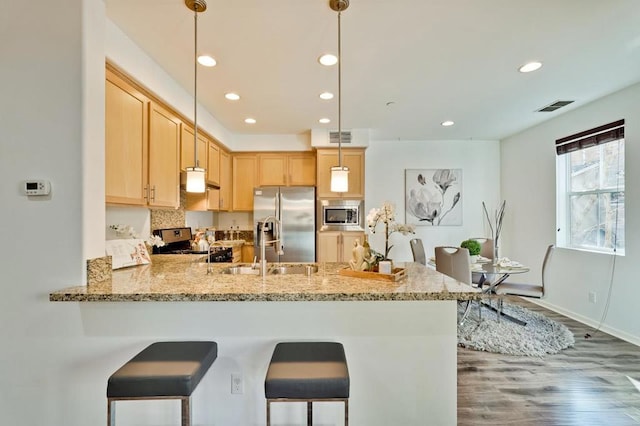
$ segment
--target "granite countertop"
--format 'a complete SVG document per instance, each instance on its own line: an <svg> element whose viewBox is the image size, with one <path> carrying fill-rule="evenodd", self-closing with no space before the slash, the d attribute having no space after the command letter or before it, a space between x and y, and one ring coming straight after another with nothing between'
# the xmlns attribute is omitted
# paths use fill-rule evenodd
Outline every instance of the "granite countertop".
<svg viewBox="0 0 640 426"><path fill-rule="evenodd" d="M480 299L480 292L468 285L463 284L432 269L416 263L397 265L406 269L406 277L396 282L339 275L338 270L347 266L337 263L318 263L318 272L310 276L297 274L285 275L269 275L264 278L258 275L238 275L222 274L221 271L231 265L227 263L212 263L213 273L207 275L207 266L202 255L152 255L152 264L121 269L113 271L111 279L86 286L71 287L50 293L49 301L113 302L140 301L373 301L454 300Z"/></svg>

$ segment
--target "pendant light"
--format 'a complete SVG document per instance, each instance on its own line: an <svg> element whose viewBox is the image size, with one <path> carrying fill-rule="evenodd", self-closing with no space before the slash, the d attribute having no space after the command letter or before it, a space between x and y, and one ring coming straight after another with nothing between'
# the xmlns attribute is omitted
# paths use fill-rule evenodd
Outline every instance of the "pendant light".
<svg viewBox="0 0 640 426"><path fill-rule="evenodd" d="M205 181L205 175L206 169L199 167L197 146L198 138L197 111L197 70L198 66L197 57L198 53L197 42L197 28L198 13L206 11L207 6L205 0L185 0L185 4L190 10L194 11L194 22L195 26L194 37L194 167L186 167L186 191L194 193L204 193L206 188Z"/></svg>
<svg viewBox="0 0 640 426"><path fill-rule="evenodd" d="M347 9L349 5L349 0L330 0L329 4L332 10L338 12L338 159L339 165L331 168L331 181L330 186L331 192L336 192L340 193L348 191L348 178L349 168L342 166L342 155L341 151L342 137L341 108L342 99L341 92L341 66L342 62L341 47L341 12Z"/></svg>

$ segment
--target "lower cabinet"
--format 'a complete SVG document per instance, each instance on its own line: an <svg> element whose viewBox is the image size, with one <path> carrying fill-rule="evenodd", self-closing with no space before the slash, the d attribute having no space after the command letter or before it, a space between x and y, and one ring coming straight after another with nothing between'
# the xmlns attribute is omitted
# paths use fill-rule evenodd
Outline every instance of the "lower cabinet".
<svg viewBox="0 0 640 426"><path fill-rule="evenodd" d="M242 263L252 263L254 260L254 245L251 243L246 243L242 246L241 253L241 258Z"/></svg>
<svg viewBox="0 0 640 426"><path fill-rule="evenodd" d="M356 241L364 242L364 232L358 231L343 232L335 231L325 231L323 232L318 232L317 239L317 262L348 262L352 257L352 250Z"/></svg>

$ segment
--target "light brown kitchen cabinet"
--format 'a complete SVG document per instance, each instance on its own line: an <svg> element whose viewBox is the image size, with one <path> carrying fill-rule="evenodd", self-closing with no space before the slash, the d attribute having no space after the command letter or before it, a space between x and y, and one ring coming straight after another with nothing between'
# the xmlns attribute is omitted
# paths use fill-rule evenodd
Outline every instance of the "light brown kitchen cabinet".
<svg viewBox="0 0 640 426"><path fill-rule="evenodd" d="M216 188L207 188L205 193L185 193L185 200L184 209L188 211L218 211L220 208L220 190Z"/></svg>
<svg viewBox="0 0 640 426"><path fill-rule="evenodd" d="M357 239L361 244L364 240L364 232L358 231L341 232L337 231L317 232L317 262L349 262L352 257L352 250Z"/></svg>
<svg viewBox="0 0 640 426"><path fill-rule="evenodd" d="M206 180L208 184L216 186L220 186L220 150L218 146L212 141L208 141L207 158L207 165Z"/></svg>
<svg viewBox="0 0 640 426"><path fill-rule="evenodd" d="M262 153L258 154L259 162L259 186L314 186L316 182L316 164L315 155L311 152L304 152L288 153L283 152L279 153Z"/></svg>
<svg viewBox="0 0 640 426"><path fill-rule="evenodd" d="M181 171L185 171L187 167L193 167L197 165L194 162L194 132L193 127L183 123L181 130ZM198 135L197 151L198 155L198 166L208 170L207 157L207 153L209 141L206 137L199 132Z"/></svg>
<svg viewBox="0 0 640 426"><path fill-rule="evenodd" d="M245 243L242 247L242 260L240 260L244 263L251 263L254 261L255 251L254 246L251 244Z"/></svg>
<svg viewBox="0 0 640 426"><path fill-rule="evenodd" d="M253 189L257 186L258 180L258 158L256 154L233 154L232 159L232 211L253 211Z"/></svg>
<svg viewBox="0 0 640 426"><path fill-rule="evenodd" d="M148 171L148 111L149 99L127 82L108 70L105 88L105 191L107 203L135 205L147 205Z"/></svg>
<svg viewBox="0 0 640 426"><path fill-rule="evenodd" d="M346 149L342 148L342 165L349 168L348 185L348 192L342 193L331 192L330 186L331 174L331 167L338 166L339 162L338 155L338 149L318 149L316 154L317 158L317 197L331 199L339 198L360 199L364 198L364 184L365 156L364 149L360 149L350 148Z"/></svg>
<svg viewBox="0 0 640 426"><path fill-rule="evenodd" d="M155 207L167 207L178 208L180 204L179 177L179 155L181 122L179 118L155 102L150 102L149 107L149 161L148 165L149 177L149 190L148 205Z"/></svg>
<svg viewBox="0 0 640 426"><path fill-rule="evenodd" d="M145 96L129 82L107 68L105 88L105 186L106 202L112 204L142 205L177 208L179 204L179 155L181 122L179 118Z"/></svg>
<svg viewBox="0 0 640 426"><path fill-rule="evenodd" d="M229 211L231 208L231 202L232 170L231 155L227 152L220 149L220 180L219 203L219 210L224 211Z"/></svg>

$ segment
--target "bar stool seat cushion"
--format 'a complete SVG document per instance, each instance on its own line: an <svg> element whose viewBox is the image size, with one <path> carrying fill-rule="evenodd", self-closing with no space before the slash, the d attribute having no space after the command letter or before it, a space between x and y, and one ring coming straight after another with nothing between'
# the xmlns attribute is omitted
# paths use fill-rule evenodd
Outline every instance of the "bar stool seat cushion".
<svg viewBox="0 0 640 426"><path fill-rule="evenodd" d="M108 380L107 393L107 398L129 398L175 396L190 396L200 381L217 357L217 343L208 341L180 341L178 342L161 342L153 343L130 360L114 373Z"/></svg>
<svg viewBox="0 0 640 426"><path fill-rule="evenodd" d="M276 344L265 380L265 395L267 399L285 398L292 399L316 399L349 398L349 376L343 344L331 342L285 342Z"/></svg>

